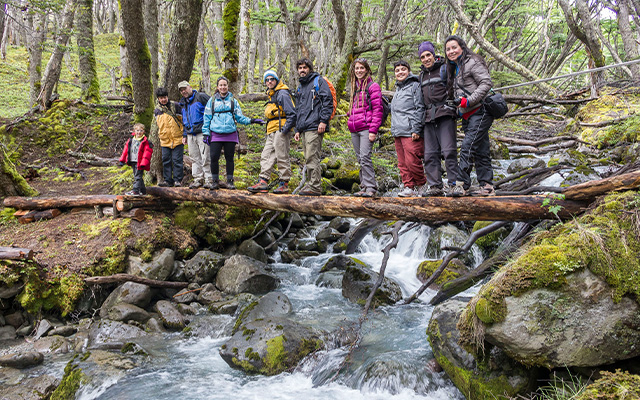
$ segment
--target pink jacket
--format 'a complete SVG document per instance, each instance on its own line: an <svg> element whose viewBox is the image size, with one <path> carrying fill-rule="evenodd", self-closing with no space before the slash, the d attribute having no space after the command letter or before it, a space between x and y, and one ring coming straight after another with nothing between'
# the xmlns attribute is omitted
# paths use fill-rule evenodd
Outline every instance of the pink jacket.
<svg viewBox="0 0 640 400"><path fill-rule="evenodd" d="M349 113L348 124L348 129L352 132L359 132L367 129L371 133L377 133L382 121L383 113L381 87L369 77L361 89L356 83L357 87L352 103L352 107ZM369 97L366 91L368 86Z"/></svg>

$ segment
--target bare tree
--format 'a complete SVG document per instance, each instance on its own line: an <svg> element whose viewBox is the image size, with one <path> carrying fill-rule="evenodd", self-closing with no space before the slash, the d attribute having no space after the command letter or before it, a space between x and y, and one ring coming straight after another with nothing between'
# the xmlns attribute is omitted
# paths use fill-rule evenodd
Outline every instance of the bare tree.
<svg viewBox="0 0 640 400"><path fill-rule="evenodd" d="M28 10L26 21L27 27L31 32L27 37L30 39L27 42L27 48L29 60L28 66L30 90L29 104L32 106L36 103L41 90L41 80L42 56L43 46L46 35L46 26L48 18L46 14Z"/></svg>
<svg viewBox="0 0 640 400"><path fill-rule="evenodd" d="M158 87L159 71L159 54L158 33L159 29L158 22L158 9L157 0L144 0L144 24L145 34L151 56L151 76L154 91Z"/></svg>
<svg viewBox="0 0 640 400"><path fill-rule="evenodd" d="M630 10L633 9L633 4L631 4L631 0L614 0L610 1L604 1L608 8L612 10L616 13L620 34L624 47L625 61L637 59L640 57L640 53L638 49L638 42L629 21L630 17ZM640 66L634 64L629 66L633 77L637 79L640 78Z"/></svg>
<svg viewBox="0 0 640 400"><path fill-rule="evenodd" d="M77 0L76 26L77 28L77 41L79 61L78 67L79 67L81 87L81 98L96 103L100 101L100 88L96 70L96 63L94 45L93 28L93 0Z"/></svg>
<svg viewBox="0 0 640 400"><path fill-rule="evenodd" d="M246 80L252 78L254 72L253 70L249 71L247 70L250 39L249 37L250 19L249 11L252 7L252 0L240 0L239 22L238 33L238 81L236 90L238 93L244 88Z"/></svg>

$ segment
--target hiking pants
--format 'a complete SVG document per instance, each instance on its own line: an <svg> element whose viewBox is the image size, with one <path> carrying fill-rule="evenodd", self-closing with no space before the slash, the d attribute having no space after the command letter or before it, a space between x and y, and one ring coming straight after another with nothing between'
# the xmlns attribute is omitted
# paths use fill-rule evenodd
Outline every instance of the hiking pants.
<svg viewBox="0 0 640 400"><path fill-rule="evenodd" d="M395 147L397 152L398 162L398 166L400 171L402 182L405 187L414 188L426 184L423 162L424 152L424 142L423 138L413 141L411 137L395 137Z"/></svg>
<svg viewBox="0 0 640 400"><path fill-rule="evenodd" d="M210 155L208 147L203 141L203 133L199 133L194 135L190 134L188 136L188 144L189 155L192 160L192 173L194 182L201 182L209 183L212 181L210 161Z"/></svg>
<svg viewBox="0 0 640 400"><path fill-rule="evenodd" d="M172 187L175 183L182 183L183 175L183 165L184 145L180 144L174 148L166 147L161 147L162 154L163 174L163 180Z"/></svg>
<svg viewBox="0 0 640 400"><path fill-rule="evenodd" d="M260 164L261 166L261 170L259 178L269 182L273 169L277 166L281 181L289 182L292 174L289 154L290 148L290 136L278 130L267 135L265 145L261 154Z"/></svg>
<svg viewBox="0 0 640 400"><path fill-rule="evenodd" d="M457 154L456 131L456 122L454 118L448 116L444 116L436 119L432 122L425 123L424 130L424 159L427 182L430 186L443 187L441 164L441 157L444 158L449 186L454 186L459 175L459 170Z"/></svg>
<svg viewBox="0 0 640 400"><path fill-rule="evenodd" d="M360 185L361 189L371 188L377 190L377 182L376 184L374 169L371 156L372 152L373 144L369 139L369 130L364 130L359 132L352 132L351 134L353 147L359 164L360 164L360 171L359 175L360 179Z"/></svg>
<svg viewBox="0 0 640 400"><path fill-rule="evenodd" d="M308 181L305 186L311 190L321 193L322 191L321 181L322 175L322 170L320 166L322 144L324 133L320 133L316 130L302 132L302 142L307 170Z"/></svg>
<svg viewBox="0 0 640 400"><path fill-rule="evenodd" d="M489 131L494 119L489 113L485 111L484 107L479 107L481 108L466 120L463 119L462 124L465 135L461 146L459 158L460 179L464 184L464 188L468 189L471 184L470 174L475 164L477 179L480 186L487 184L493 184L493 172L491 163Z"/></svg>

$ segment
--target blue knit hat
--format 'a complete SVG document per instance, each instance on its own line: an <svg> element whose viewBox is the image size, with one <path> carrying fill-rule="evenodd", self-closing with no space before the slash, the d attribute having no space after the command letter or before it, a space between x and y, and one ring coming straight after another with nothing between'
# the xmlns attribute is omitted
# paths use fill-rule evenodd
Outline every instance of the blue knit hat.
<svg viewBox="0 0 640 400"><path fill-rule="evenodd" d="M424 41L419 45L418 52L418 56L421 56L425 51L429 51L431 54L435 56L435 48L432 42L428 41Z"/></svg>
<svg viewBox="0 0 640 400"><path fill-rule="evenodd" d="M264 73L263 78L263 82L266 83L266 81L267 77L271 77L275 78L279 83L279 78L276 72L272 70L268 70Z"/></svg>

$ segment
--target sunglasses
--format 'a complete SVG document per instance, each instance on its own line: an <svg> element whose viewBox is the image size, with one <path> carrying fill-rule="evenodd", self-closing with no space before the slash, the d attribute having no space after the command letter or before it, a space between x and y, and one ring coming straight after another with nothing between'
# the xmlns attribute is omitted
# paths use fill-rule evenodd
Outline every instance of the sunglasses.
<svg viewBox="0 0 640 400"><path fill-rule="evenodd" d="M278 81L274 78L271 77L267 78L266 77L265 82Z"/></svg>

